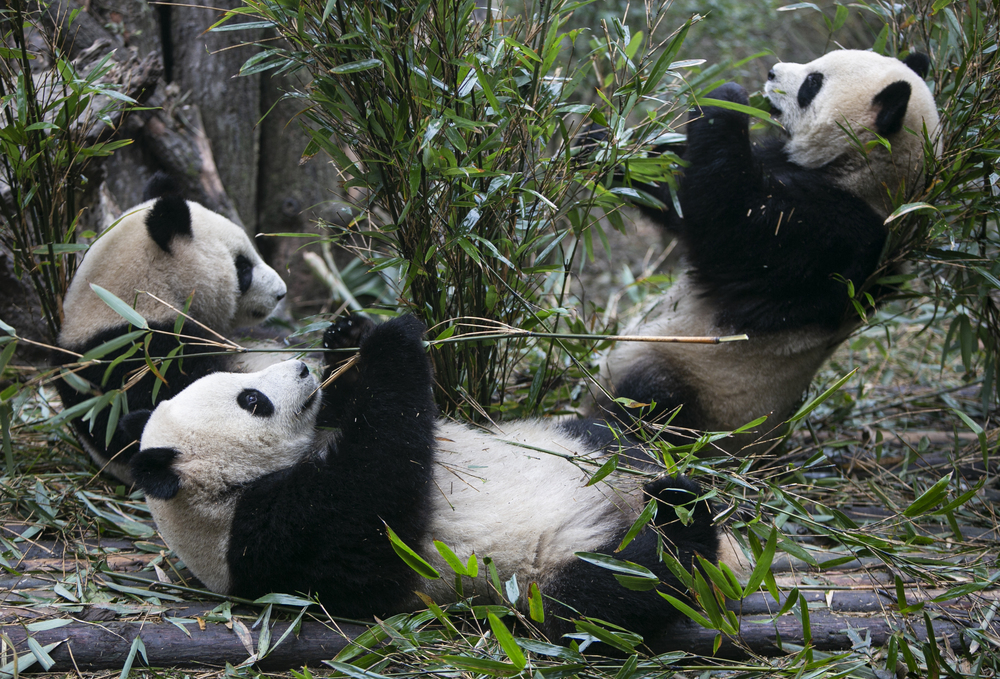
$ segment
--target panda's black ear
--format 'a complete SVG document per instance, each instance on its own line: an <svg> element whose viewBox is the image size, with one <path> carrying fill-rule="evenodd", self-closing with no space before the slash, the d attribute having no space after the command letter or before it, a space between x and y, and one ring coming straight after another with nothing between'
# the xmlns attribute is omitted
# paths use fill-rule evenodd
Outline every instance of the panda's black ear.
<svg viewBox="0 0 1000 679"><path fill-rule="evenodd" d="M918 52L914 52L909 54L906 58L902 60L905 65L918 74L921 79L926 79L930 69L931 62L927 55Z"/></svg>
<svg viewBox="0 0 1000 679"><path fill-rule="evenodd" d="M147 230L151 239L165 252L171 253L170 243L176 237L184 237L191 238L193 234L191 227L191 213L186 201L178 195L171 194L159 198L153 205L146 218Z"/></svg>
<svg viewBox="0 0 1000 679"><path fill-rule="evenodd" d="M141 439L142 432L150 416L152 411L148 409L141 409L129 413L121 418L118 425L132 440L137 441Z"/></svg>
<svg viewBox="0 0 1000 679"><path fill-rule="evenodd" d="M159 169L150 179L144 188L142 199L144 202L167 195L175 195L180 196L182 192L180 185L174 177L166 172Z"/></svg>
<svg viewBox="0 0 1000 679"><path fill-rule="evenodd" d="M168 500L176 496L180 489L180 479L172 467L173 460L180 454L176 449L155 447L141 450L130 459L130 470L135 483L140 488L149 496L157 499Z"/></svg>
<svg viewBox="0 0 1000 679"><path fill-rule="evenodd" d="M906 113L912 87L906 81L896 81L887 86L873 98L873 104L878 110L875 123L875 129L878 134L885 137L895 134L901 130Z"/></svg>

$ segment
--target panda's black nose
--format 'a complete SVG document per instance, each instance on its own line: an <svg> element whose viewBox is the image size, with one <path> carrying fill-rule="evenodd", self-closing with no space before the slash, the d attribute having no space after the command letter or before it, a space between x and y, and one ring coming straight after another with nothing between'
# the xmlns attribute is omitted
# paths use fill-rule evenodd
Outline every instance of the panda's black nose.
<svg viewBox="0 0 1000 679"><path fill-rule="evenodd" d="M775 80L776 76L776 75L773 69L770 69L768 73L767 80L771 81Z"/></svg>
<svg viewBox="0 0 1000 679"><path fill-rule="evenodd" d="M309 368L307 364L303 362L300 362L299 378L304 379L309 376Z"/></svg>
<svg viewBox="0 0 1000 679"><path fill-rule="evenodd" d="M277 295L276 296L276 302L280 302L286 295L286 294L287 293L283 292Z"/></svg>

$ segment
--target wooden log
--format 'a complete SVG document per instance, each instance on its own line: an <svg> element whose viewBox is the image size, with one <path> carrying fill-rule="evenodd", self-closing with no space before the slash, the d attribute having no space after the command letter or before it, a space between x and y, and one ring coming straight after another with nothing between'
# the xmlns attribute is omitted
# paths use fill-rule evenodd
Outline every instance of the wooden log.
<svg viewBox="0 0 1000 679"><path fill-rule="evenodd" d="M142 132L143 143L165 170L182 183L182 192L186 197L222 214L238 224L244 225L221 180L199 107L193 103L175 107L170 106L148 118Z"/></svg>
<svg viewBox="0 0 1000 679"><path fill-rule="evenodd" d="M901 620L887 618L881 615L867 616L843 616L824 611L810 611L810 634L813 647L822 651L839 651L852 649L854 641L847 630L851 630L863 640L869 634L872 647L884 646L895 632L907 629L920 641L927 641L926 629L922 621L916 621L907 628ZM781 656L791 651L783 645L800 646L805 643L802 625L794 615L786 615L773 621L769 616L745 616L740 619L740 633L737 639L724 637L716 657L734 660L750 657L750 653L768 656ZM708 657L712 656L717 632L705 629L692 623L677 628L659 637L649 640L649 646L658 652L673 650L685 650L691 653ZM952 649L960 652L969 650L963 634L964 626L944 620L934 620L933 625L935 639L946 636Z"/></svg>
<svg viewBox="0 0 1000 679"><path fill-rule="evenodd" d="M177 624L146 620L135 622L107 622L100 625L75 621L58 628L30 633L33 639L43 646L59 643L49 654L56 664L49 671L92 671L122 668L136 636L141 636L151 666L180 668L219 667L226 663L239 664L247 660L258 647L260 630L240 621L247 638L246 645L230 625L211 622ZM678 625L666 634L649 640L648 646L656 653L682 649L696 655L734 660L747 658L752 654L780 656L805 643L802 625L796 617L787 615L776 620L766 616L744 616L741 620L739 637L723 639L718 653L713 653L717 632L690 623ZM331 659L366 628L347 623L334 625L305 620L296 634L291 634L255 664L261 669L277 671L306 665L317 667L325 660ZM886 644L893 633L904 629L904 622L879 615L868 617L842 616L824 611L813 611L810 616L810 631L813 648L824 651L849 650L855 642L848 630L862 640L868 636L874 648ZM962 624L936 619L933 623L936 640L946 636L953 651L968 651ZM21 624L3 624L0 631L11 639L19 656L30 652L26 640L26 627ZM201 607L171 611L167 615L173 618L202 618L210 609ZM915 621L908 629L921 642L928 640L923 621ZM277 643L290 623L278 622L271 626L271 644Z"/></svg>
<svg viewBox="0 0 1000 679"><path fill-rule="evenodd" d="M100 21L73 0L56 0L48 3L31 3L32 9L41 9L41 17L43 22L52 32L57 47L74 59L98 41L106 41L110 49L117 50L112 58L117 61L127 58L125 51L117 49L124 46L122 40L105 29Z"/></svg>
<svg viewBox="0 0 1000 679"><path fill-rule="evenodd" d="M55 672L72 671L76 668L85 671L120 669L126 661L136 635L142 639L151 666L184 668L207 667L223 667L226 663L239 664L246 660L258 646L260 630L245 625L252 651L247 648L230 626L222 623L204 622L204 629L197 623L178 624L146 621L132 622L105 622L100 625L75 621L58 628L30 633L33 639L43 646L59 643L49 654L56 664L49 669ZM276 622L271 627L272 650L256 665L265 670L289 669L306 665L318 666L322 660L333 658L349 641L365 630L362 626L343 624L335 627L314 622L304 622L298 634L290 634L279 646L273 647L284 633L290 622ZM0 631L12 641L19 657L30 653L26 639L28 633L23 625L8 624L0 627ZM193 618L203 616L210 608L200 607L169 612L170 617ZM141 658L137 657L134 663L137 668L143 664ZM41 669L37 664L32 669Z"/></svg>

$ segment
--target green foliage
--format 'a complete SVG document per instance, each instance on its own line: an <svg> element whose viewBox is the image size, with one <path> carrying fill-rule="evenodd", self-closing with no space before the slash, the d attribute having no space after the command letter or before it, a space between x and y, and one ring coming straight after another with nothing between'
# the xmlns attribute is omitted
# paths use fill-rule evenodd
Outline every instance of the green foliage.
<svg viewBox="0 0 1000 679"><path fill-rule="evenodd" d="M86 247L76 243L76 228L80 211L87 207L77 202L85 182L84 169L90 159L109 155L130 140L106 141L93 132L112 114L135 102L101 80L113 68L108 54L86 73L79 73L71 60L56 48L54 39L46 48L53 54L52 67L39 74L32 73L32 62L42 58L28 38L36 31L43 36L50 35L40 28L40 8L18 0L0 7L0 188L0 241L13 252L16 275L27 275L39 298L49 334L55 339L61 324L61 299L75 268L75 253Z"/></svg>
<svg viewBox="0 0 1000 679"><path fill-rule="evenodd" d="M639 46L653 44L619 22L599 40L590 31L564 29L576 4L563 1L530 5L521 16L502 6L478 9L472 0L407 0L392 4L376 2L277 3L253 0L231 14L251 14L276 27L286 46L268 43L244 65L243 73L305 67L313 79L307 89L290 95L302 100L311 141L304 155L325 151L344 173L346 188L360 195L355 222L336 231L393 284L401 305L427 321L433 338L450 338L457 324L477 324L488 318L499 329L576 330L563 307L570 268L579 248L593 256L593 235L604 236L597 218L606 212L612 224L622 229L620 189L604 189L593 178L607 176L618 159L607 152L577 163L573 139L585 123L596 122L624 135L628 116L639 112L670 70L672 56L683 41L682 32L662 51L639 57ZM442 406L477 416L469 402L485 406L502 400L512 372L530 346L521 338L442 343L432 354ZM533 411L565 364L552 349L541 349L523 411ZM590 66L601 74L597 105L578 104L578 88L591 74Z"/></svg>

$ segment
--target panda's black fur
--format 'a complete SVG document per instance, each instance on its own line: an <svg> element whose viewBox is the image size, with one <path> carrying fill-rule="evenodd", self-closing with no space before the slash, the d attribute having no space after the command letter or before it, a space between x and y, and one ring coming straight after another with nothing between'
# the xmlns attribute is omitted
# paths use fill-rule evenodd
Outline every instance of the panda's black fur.
<svg viewBox="0 0 1000 679"><path fill-rule="evenodd" d="M189 339L183 341L173 335L174 323L152 323L148 326L153 330L147 352L153 357L165 357L183 350L183 357L160 371L164 378L155 400L152 394L158 379L149 372L125 391L128 404L127 412L120 413L119 423L107 444L106 434L111 408L106 406L90 420L84 421L82 413L72 421L77 436L88 444L88 449L101 451L102 456L94 460L103 467L110 463L109 471L118 470L120 465L127 466L129 456L136 451L139 438L129 424L129 414L137 412L144 415L159 401L174 396L195 380L214 372L228 369L231 363L225 356L200 354L217 353L218 349L207 343L215 338L193 324L186 324L182 331ZM91 391L78 391L62 378L55 383L64 409L69 409L109 389L120 388L141 365L133 362L121 362L109 368L108 364L128 350L129 345L102 357L103 362L74 370L76 375L91 385ZM132 328L123 323L122 326L96 333L87 344L64 347L75 353L84 353L129 332ZM53 366L60 367L76 363L78 359L72 354L57 351L53 356ZM128 481L127 475L115 474L122 480ZM200 347L197 343L198 339L207 342ZM142 351L134 356L142 359Z"/></svg>
<svg viewBox="0 0 1000 679"><path fill-rule="evenodd" d="M250 443L244 452L223 434L174 431L175 426L197 425L186 412L205 412L199 404L237 394L254 393L255 408L266 401L264 418L307 417L313 404L297 405L308 392L304 365L278 365L256 375L210 376L155 411L144 431L141 451L132 458L131 469L167 542L210 588L251 599L273 591L315 593L331 614L363 618L422 608L413 590L425 591L441 601L455 597L448 580L422 580L394 551L386 533L386 525L427 560L441 562L430 542L440 538L465 560L473 548L479 558L493 557L503 582L516 572L522 592L535 579L545 599L545 631L555 640L574 629L570 619L579 615L593 616L644 634L664 630L681 616L654 591L638 592L623 588L609 571L573 557L576 550L613 554L640 509L651 496L659 501L655 520L615 557L644 565L661 579L660 589L684 598L683 587L659 559L659 549L671 551L687 569L695 566L695 553L715 563L721 545L707 500L692 503L703 491L689 479L628 477L603 496L594 487L582 490L588 476L570 462L502 443L500 433L486 435L439 419L432 396L432 374L422 341L423 325L412 317L394 319L373 328L354 317L331 326L323 344L330 347L360 345L359 363L325 389L314 425L317 436L310 444L296 444L265 463L263 452ZM548 425L527 421L501 424L513 440L521 429L551 433L571 453L621 451L621 467L653 468L650 457L597 420ZM490 484L528 482L527 500L540 506L546 495L557 495L559 517L502 500L504 490ZM521 544L496 535L520 520L533 525L538 544ZM587 497L602 504L599 522L586 526L587 544L556 544L592 519L592 508L581 504ZM473 495L455 494L459 467L483 465ZM299 425L276 422L275 443L280 446ZM683 527L673 509L683 503L692 508L692 524ZM462 502L482 503L493 492L496 499L468 517ZM469 459L462 465L449 459L449 450L465 447ZM478 584L465 590L490 597L482 568ZM293 390L303 390L289 405L281 401ZM211 553L212 546L229 541L224 553ZM333 440L320 434L329 428L339 432ZM266 387L280 378L285 387ZM486 448L507 446L499 454ZM527 444L547 445L530 438Z"/></svg>
<svg viewBox="0 0 1000 679"><path fill-rule="evenodd" d="M734 429L762 415L774 416L764 432L788 416L823 360L860 322L848 293L847 280L859 289L877 270L886 244L887 197L919 180L923 157L920 130L902 130L908 108L922 114L932 133L937 121L931 97L918 77L926 76L927 58L914 54L904 63L869 53L842 51L801 67L808 73L796 91L768 93L805 111L832 86L823 73L825 65L844 80L850 77L848 62L890 71L901 78L879 90L859 72L852 96L867 97L873 130L861 129L862 122L824 101L827 129L817 137L827 144L832 134L844 139L825 162L810 165L803 160L803 144L791 149L796 136L752 142L747 113L710 105L694 109L686 125L687 145L669 148L684 160L676 194L683 216L676 214L668 185L635 185L664 205L661 209L637 203L645 215L677 237L685 257L685 270L676 284L645 317L633 323L626 335L749 335L749 341L717 346L621 343L602 362L602 380L611 393L597 396L598 410L627 420L641 412L611 399L617 396L656 406L642 411L648 419L661 419L682 405L670 424L682 428L717 431ZM855 125L864 142L875 131L898 147L891 157L879 146L866 160L854 150L842 129ZM729 82L709 93L708 98L748 105L747 91ZM678 443L691 435L669 436Z"/></svg>
<svg viewBox="0 0 1000 679"><path fill-rule="evenodd" d="M87 420L83 411L71 420L81 443L100 467L128 483L128 457L137 450L138 439L129 426L129 413L150 411L158 401L170 398L201 377L218 371L256 368L254 361L223 354L219 333L229 333L238 325L250 325L264 319L285 294L285 285L273 270L265 265L240 227L203 207L183 199L172 180L158 173L145 189L145 202L131 209L90 248L65 297L63 329L51 363L72 372L88 386L80 391L64 378L54 381L65 410L125 385L126 406L118 410L119 421L109 440L105 434L113 408L107 404ZM103 354L98 362L83 362L82 367L74 367L80 356L135 329L104 304L88 286L93 282L139 310L152 332L143 339L143 348L134 352L132 342ZM144 356L150 357L160 377L149 371L136 380L135 375L145 367ZM180 319L177 312L191 296L190 319ZM143 295L155 291L172 309Z"/></svg>

